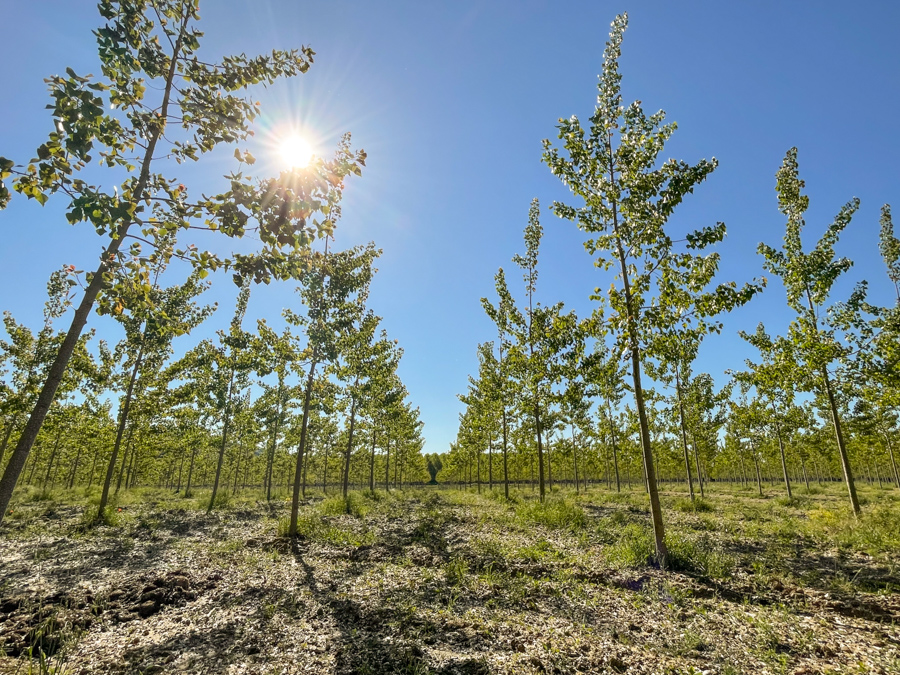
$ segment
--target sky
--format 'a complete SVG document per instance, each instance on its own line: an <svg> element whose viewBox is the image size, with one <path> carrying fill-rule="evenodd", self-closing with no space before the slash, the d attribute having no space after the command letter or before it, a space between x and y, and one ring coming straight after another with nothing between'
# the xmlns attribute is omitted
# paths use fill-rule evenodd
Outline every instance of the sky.
<svg viewBox="0 0 900 675"><path fill-rule="evenodd" d="M632 0L557 3L543 0L427 2L323 0L203 0L200 5L203 59L311 45L317 56L308 74L251 93L263 106L257 136L246 147L258 157L257 175L274 175L282 168L276 143L290 129L301 129L319 154L329 155L344 131L369 155L362 177L348 181L336 241L341 248L372 241L383 250L369 303L405 352L399 372L422 416L427 452L443 452L455 437L468 375L477 371L476 345L495 338L495 328L481 308L480 297L493 297L493 276L503 266L513 292L522 300L525 292L511 256L524 250L522 235L531 198L541 199L543 232L537 298L545 304L562 300L581 317L590 314L592 289L609 285L611 277L593 266L577 227L550 214L548 205L569 195L541 161L541 139L555 139L557 119L577 114L584 121L592 112L609 24L618 12L630 13L620 66L625 101L641 100L647 113L662 109L680 126L662 155L691 162L716 156L720 167L678 208L669 224L675 234L725 221L729 235L716 249L723 256L718 279L744 282L764 275L758 242L780 245L785 221L777 209L774 175L789 147L798 146L800 171L811 200L804 240L813 244L844 203L856 196L863 202L837 249L857 263L835 288L834 300L845 298L858 280L868 279L873 300L886 304L894 300L877 248L881 204L900 204L898 112L900 108L900 2L751 2ZM91 1L44 0L6 6L0 36L6 58L0 72L0 154L24 164L52 128L43 79L71 67L81 74L99 72L92 30L102 23ZM35 329L40 326L47 277L63 263L92 270L102 242L88 224L67 225L61 196L42 207L17 195L0 217L0 307ZM781 282L772 278L764 294L726 317L724 332L705 341L694 370L712 373L719 384L753 352L736 334L764 320L770 332L783 333L790 319ZM170 171L193 191L218 191L235 164L230 149ZM179 353L230 322L236 290L228 274L218 273L204 298L221 306L204 327L174 343ZM245 326L261 317L278 326L282 308L299 306L293 283L254 288ZM119 339L118 323L93 314L88 323L102 338Z"/></svg>

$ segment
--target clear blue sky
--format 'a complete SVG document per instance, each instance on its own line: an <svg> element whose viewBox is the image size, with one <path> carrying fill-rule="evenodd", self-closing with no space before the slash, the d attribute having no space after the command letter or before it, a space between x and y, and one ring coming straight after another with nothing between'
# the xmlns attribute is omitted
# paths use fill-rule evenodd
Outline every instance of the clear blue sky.
<svg viewBox="0 0 900 675"><path fill-rule="evenodd" d="M680 126L665 155L691 161L716 156L721 166L677 212L672 224L676 231L725 221L730 235L722 245L722 278L743 281L762 274L757 242L779 243L784 231L774 194L774 175L787 148L796 145L811 201L806 240L811 241L847 200L856 195L863 205L838 248L857 262L838 292L843 298L857 279L869 278L874 299L889 303L891 295L877 249L878 211L884 201L900 206L898 111L900 107L900 2L835 2L557 2L541 1L373 2L277 0L204 0L201 4L204 54L211 56L311 45L318 54L309 74L253 95L263 102L265 129L301 123L324 153L345 130L370 154L367 171L348 185L337 244L346 246L371 240L384 249L370 304L405 351L400 373L424 419L428 451L443 451L455 435L460 404L454 399L476 367L475 344L494 337L494 328L480 308L479 297L493 294L493 274L503 265L515 289L521 289L509 258L522 249L521 236L531 198L539 197L544 207L566 194L540 161L541 139L554 136L557 118L591 113L608 25L618 11L630 11L621 66L625 98L642 100L647 111L663 108ZM0 155L27 162L50 129L44 78L70 66L80 73L98 72L91 29L101 24L92 2L9 3L0 26L5 59L0 76ZM62 199L43 207L19 197L0 217L0 308L37 328L48 275L63 263L92 268L101 242L86 223L73 228L64 223ZM545 302L561 300L584 316L590 311L589 292L610 280L593 268L575 227L545 212L538 298ZM723 380L722 372L750 354L736 334L764 319L772 332L785 330L784 290L775 279L761 298L727 318L724 335L708 339L697 367ZM213 190L233 164L226 153L175 172L191 188ZM282 307L297 303L290 283L255 290L248 315L277 321ZM224 306L197 335L175 342L180 351L229 321L235 290L228 275L219 274L208 296ZM94 315L88 324L112 340L118 335L114 321ZM277 171L276 158L253 145L262 167Z"/></svg>

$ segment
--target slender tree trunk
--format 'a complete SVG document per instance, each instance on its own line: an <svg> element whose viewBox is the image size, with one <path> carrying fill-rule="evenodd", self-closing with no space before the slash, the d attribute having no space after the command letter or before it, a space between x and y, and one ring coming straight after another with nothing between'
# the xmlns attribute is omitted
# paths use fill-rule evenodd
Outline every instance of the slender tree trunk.
<svg viewBox="0 0 900 675"><path fill-rule="evenodd" d="M792 493L787 465L784 445L780 427L777 421L777 412L775 409L773 403L773 416L775 416L775 421L776 435L779 443L779 447L784 480L788 498L792 500Z"/></svg>
<svg viewBox="0 0 900 675"><path fill-rule="evenodd" d="M244 429L242 425L238 438L238 445L237 460L234 472L234 478L232 494L237 494L241 465L244 452L243 443Z"/></svg>
<svg viewBox="0 0 900 675"><path fill-rule="evenodd" d="M544 461L544 459L539 404L535 399L534 409L534 413L536 425L537 439L538 465L539 495L540 501L543 502L545 497Z"/></svg>
<svg viewBox="0 0 900 675"><path fill-rule="evenodd" d="M370 491L374 496L375 488L374 472L376 444L377 438L377 430L373 424L372 435L372 442L370 458L369 487Z"/></svg>
<svg viewBox="0 0 900 675"><path fill-rule="evenodd" d="M184 496L185 498L189 498L191 495L191 484L193 473L195 459L198 443L195 441L192 445L191 457L190 458L189 468L186 485Z"/></svg>
<svg viewBox="0 0 900 675"><path fill-rule="evenodd" d="M176 494L181 491L182 479L182 474L184 466L185 454L183 451L181 454L181 460L179 464L179 468L176 488L175 492Z"/></svg>
<svg viewBox="0 0 900 675"><path fill-rule="evenodd" d="M576 494L580 494L580 487L578 471L577 451L576 447L575 438L575 433L574 424L571 425L573 460L574 478L576 490Z"/></svg>
<svg viewBox="0 0 900 675"><path fill-rule="evenodd" d="M385 490L389 492L390 488L389 486L390 462L390 437L385 444Z"/></svg>
<svg viewBox="0 0 900 675"><path fill-rule="evenodd" d="M667 563L667 553L661 507L657 488L648 421L645 408L641 376L640 349L638 341L636 310L631 292L628 268L618 226L617 202L612 201L613 229L616 239L617 250L620 263L629 329L634 393L638 415L643 456L646 469L657 560L661 568L665 568ZM609 150L610 174L611 181L615 183L611 141L608 146Z"/></svg>
<svg viewBox="0 0 900 675"><path fill-rule="evenodd" d="M58 452L63 432L62 424L57 433L53 449L50 456L47 470L42 486L44 490L46 490L50 479L52 469L54 465Z"/></svg>
<svg viewBox="0 0 900 675"><path fill-rule="evenodd" d="M492 442L492 437L489 436L489 454L488 469L489 487L489 491L493 493L493 479L492 474L493 460L492 449L493 451Z"/></svg>
<svg viewBox="0 0 900 675"><path fill-rule="evenodd" d="M854 514L859 514L861 510L848 454L843 435L841 422L831 382L827 370L822 368L822 376L829 405L842 468L845 482Z"/></svg>
<svg viewBox="0 0 900 675"><path fill-rule="evenodd" d="M78 446L74 463L70 473L69 479L67 483L67 489L71 490L74 486L82 452L83 448L83 444L79 443Z"/></svg>
<svg viewBox="0 0 900 675"><path fill-rule="evenodd" d="M477 467L477 474L476 472L477 480L477 490L478 494L481 494L481 460L482 452L479 447L477 451L477 457L476 461Z"/></svg>
<svg viewBox="0 0 900 675"><path fill-rule="evenodd" d="M115 491L116 495L119 491L125 471L126 466L131 458L133 453L133 443L132 439L134 430L132 425L129 428L128 436L125 442L125 452L123 456L119 471Z"/></svg>
<svg viewBox="0 0 900 675"><path fill-rule="evenodd" d="M800 454L801 463L803 476L806 487L808 494L810 491L810 486L805 463L805 460L802 454Z"/></svg>
<svg viewBox="0 0 900 675"><path fill-rule="evenodd" d="M756 470L756 476L759 495L761 497L763 496L762 483L759 462L755 450L754 451L754 462Z"/></svg>
<svg viewBox="0 0 900 675"><path fill-rule="evenodd" d="M897 487L900 488L900 473L898 469L889 435L885 433L886 449L888 450L894 481Z"/></svg>
<svg viewBox="0 0 900 675"><path fill-rule="evenodd" d="M209 503L207 509L207 513L211 512L213 508L219 484L226 451L231 421L231 407L236 366L234 360L233 347L232 349L229 379L224 410L223 429L221 444L218 456L214 481Z"/></svg>
<svg viewBox="0 0 900 675"><path fill-rule="evenodd" d="M355 396L351 396L351 411L347 446L345 452L343 472L342 483L342 493L345 499L348 495L349 485L349 473L353 444L355 422L356 400ZM356 383L354 387L358 384L358 377Z"/></svg>
<svg viewBox="0 0 900 675"><path fill-rule="evenodd" d="M507 442L507 417L506 410L504 405L502 413L503 431L503 462L504 484L504 495L506 500L509 500L509 480L508 465Z"/></svg>
<svg viewBox="0 0 900 675"><path fill-rule="evenodd" d="M614 467L616 488L617 493L621 492L620 478L617 454L617 445L615 427L612 415L611 400L607 397L607 403L609 415L613 463Z"/></svg>
<svg viewBox="0 0 900 675"><path fill-rule="evenodd" d="M694 491L689 459L688 448L686 425L684 415L680 376L677 364L675 369L677 401L679 414L680 426L687 481L691 500L694 500L695 496Z"/></svg>
<svg viewBox="0 0 900 675"><path fill-rule="evenodd" d="M318 358L318 353L314 350L307 379L304 397L300 439L297 454L292 497L291 514L288 534L292 537L297 537L300 493L303 466L307 440L309 412L316 365Z"/></svg>
<svg viewBox="0 0 900 675"><path fill-rule="evenodd" d="M98 523L103 520L108 501L110 485L127 423L133 396L134 387L138 377L144 352L144 340L142 339L130 377L125 397L120 414L114 445L107 469L96 519Z"/></svg>

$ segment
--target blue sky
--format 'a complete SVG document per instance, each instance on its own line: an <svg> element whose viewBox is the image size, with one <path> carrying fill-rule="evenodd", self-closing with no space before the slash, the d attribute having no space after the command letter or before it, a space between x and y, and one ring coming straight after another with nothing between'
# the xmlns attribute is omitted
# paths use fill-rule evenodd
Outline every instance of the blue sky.
<svg viewBox="0 0 900 675"><path fill-rule="evenodd" d="M900 4L891 2L569 2L377 2L270 0L205 0L201 4L204 55L212 56L311 45L318 55L308 74L252 95L264 104L259 136L249 148L260 157L259 172L279 170L277 154L265 146L286 125L300 125L324 154L345 130L369 153L368 169L348 185L337 240L341 247L372 240L383 250L370 304L405 351L400 373L424 419L428 452L443 451L454 437L461 408L455 397L476 367L476 343L494 338L494 328L480 308L479 297L493 294L493 275L501 265L521 298L520 278L509 259L523 248L521 236L531 198L538 196L545 211L538 298L546 303L562 300L582 316L590 312L589 292L610 282L583 250L581 233L545 210L553 200L568 196L540 160L542 138L554 138L557 118L591 113L609 24L618 11L630 12L621 65L626 100L641 99L647 112L663 108L680 126L664 154L691 162L715 156L720 166L671 219L675 233L723 220L728 226L720 277L742 282L763 274L756 243L779 244L784 223L776 207L773 176L788 148L796 145L811 204L805 241L811 242L847 200L858 196L863 204L838 248L857 262L835 295L844 298L856 280L869 279L873 298L887 304L893 297L877 251L878 211L885 201L900 205L898 111L900 107ZM92 2L47 0L7 6L0 31L6 57L0 76L0 154L24 163L51 128L43 79L70 66L80 73L99 72L91 30L101 23ZM101 242L88 225L67 226L61 199L44 206L16 198L0 218L0 309L37 328L48 275L63 263L92 268ZM782 332L788 321L781 284L773 279L763 295L726 318L725 332L706 341L697 366L724 381L723 371L752 355L735 333L764 319L770 331ZM215 190L234 163L229 150L170 172L194 190ZM297 306L291 283L255 289L247 316L277 323L282 307ZM206 298L219 301L221 309L197 334L175 343L179 351L228 323L236 290L227 275L219 274ZM117 339L117 323L95 315L88 322L102 336Z"/></svg>

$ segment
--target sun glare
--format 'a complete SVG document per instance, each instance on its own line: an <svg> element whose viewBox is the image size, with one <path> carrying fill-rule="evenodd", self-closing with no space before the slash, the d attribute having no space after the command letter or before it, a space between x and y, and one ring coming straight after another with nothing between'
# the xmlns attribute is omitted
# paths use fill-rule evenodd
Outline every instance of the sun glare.
<svg viewBox="0 0 900 675"><path fill-rule="evenodd" d="M313 156L313 149L305 139L298 135L291 135L281 140L280 153L284 162L291 168L303 168L308 165Z"/></svg>

